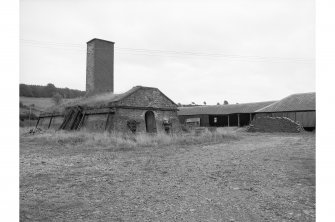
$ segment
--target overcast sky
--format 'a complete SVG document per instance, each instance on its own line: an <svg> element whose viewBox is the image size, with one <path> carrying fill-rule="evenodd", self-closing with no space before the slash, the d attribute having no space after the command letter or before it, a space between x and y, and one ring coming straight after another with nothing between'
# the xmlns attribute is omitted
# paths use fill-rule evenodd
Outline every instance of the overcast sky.
<svg viewBox="0 0 335 222"><path fill-rule="evenodd" d="M191 1L155 0L119 0L20 0L20 83L43 85L51 82L58 87L66 87L85 90L86 72L86 42L93 38L99 38L115 42L114 88L116 93L123 92L136 85L156 87L177 103L189 104L190 102L213 104L227 100L231 103L255 102L280 99L292 93L315 91L315 35L315 9L313 0L195 0Z"/></svg>

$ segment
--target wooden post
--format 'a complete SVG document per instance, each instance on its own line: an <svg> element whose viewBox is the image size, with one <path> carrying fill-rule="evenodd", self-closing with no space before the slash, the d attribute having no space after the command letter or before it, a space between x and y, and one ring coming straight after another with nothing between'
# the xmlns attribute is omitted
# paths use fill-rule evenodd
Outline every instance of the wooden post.
<svg viewBox="0 0 335 222"><path fill-rule="evenodd" d="M31 104L29 107L29 127L31 127Z"/></svg>
<svg viewBox="0 0 335 222"><path fill-rule="evenodd" d="M252 114L250 112L249 117L249 126L251 124L252 120Z"/></svg>
<svg viewBox="0 0 335 222"><path fill-rule="evenodd" d="M79 130L83 124L84 119L86 114L85 112L81 113L83 114L81 119L78 125L77 130Z"/></svg>
<svg viewBox="0 0 335 222"><path fill-rule="evenodd" d="M40 120L40 117L39 117L36 124L35 128L37 128L38 125Z"/></svg>
<svg viewBox="0 0 335 222"><path fill-rule="evenodd" d="M49 130L52 120L53 116L51 116L50 119L48 127Z"/></svg>
<svg viewBox="0 0 335 222"><path fill-rule="evenodd" d="M237 114L238 120L238 127L240 127L240 114Z"/></svg>
<svg viewBox="0 0 335 222"><path fill-rule="evenodd" d="M108 127L108 123L110 116L110 112L108 112L106 121L105 126L105 132L107 128Z"/></svg>
<svg viewBox="0 0 335 222"><path fill-rule="evenodd" d="M229 113L228 116L228 127L230 127L230 122Z"/></svg>

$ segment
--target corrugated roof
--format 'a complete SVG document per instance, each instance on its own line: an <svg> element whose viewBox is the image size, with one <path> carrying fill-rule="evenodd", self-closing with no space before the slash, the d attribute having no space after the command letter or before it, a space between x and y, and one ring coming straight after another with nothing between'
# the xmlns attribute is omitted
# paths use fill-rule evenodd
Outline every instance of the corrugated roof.
<svg viewBox="0 0 335 222"><path fill-rule="evenodd" d="M246 103L241 104L221 105L202 106L186 107L178 107L179 111L178 110L178 115L194 115L205 114L214 115L240 113L252 113L259 109L269 105L270 104L274 103L276 101L268 101L264 102Z"/></svg>
<svg viewBox="0 0 335 222"><path fill-rule="evenodd" d="M315 98L316 94L315 92L311 92L309 93L305 93L293 94L284 98L281 100L260 109L255 112L281 112L296 111L300 111L315 110Z"/></svg>

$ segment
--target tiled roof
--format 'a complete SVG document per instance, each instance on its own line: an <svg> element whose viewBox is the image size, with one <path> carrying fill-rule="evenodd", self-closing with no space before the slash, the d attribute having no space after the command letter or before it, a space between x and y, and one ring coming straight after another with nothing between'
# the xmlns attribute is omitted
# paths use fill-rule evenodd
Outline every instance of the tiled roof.
<svg viewBox="0 0 335 222"><path fill-rule="evenodd" d="M312 93L305 93L293 94L289 96L284 98L281 100L262 108L256 111L257 112L279 112L296 111L300 111L315 110L315 99L316 93L314 92L310 92Z"/></svg>
<svg viewBox="0 0 335 222"><path fill-rule="evenodd" d="M270 104L274 103L276 101L269 101L265 102L247 103L241 104L221 105L202 106L186 107L178 107L179 111L178 110L178 115L192 115L205 114L214 115L240 113L252 113L259 109L269 105Z"/></svg>

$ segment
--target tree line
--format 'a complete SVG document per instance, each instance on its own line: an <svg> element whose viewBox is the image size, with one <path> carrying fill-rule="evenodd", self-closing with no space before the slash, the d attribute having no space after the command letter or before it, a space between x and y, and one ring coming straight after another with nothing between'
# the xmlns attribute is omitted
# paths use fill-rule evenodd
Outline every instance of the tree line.
<svg viewBox="0 0 335 222"><path fill-rule="evenodd" d="M20 84L19 88L20 94L20 96L29 97L33 97L48 98L52 97L57 94L61 95L62 98L72 98L79 97L85 95L85 91L75 90L76 89L63 88L59 88L55 87L55 85L51 83L49 83L45 86L38 85L34 85Z"/></svg>

